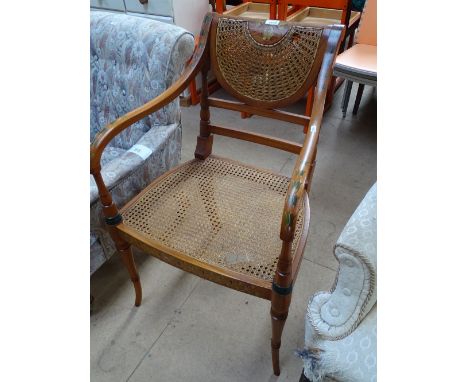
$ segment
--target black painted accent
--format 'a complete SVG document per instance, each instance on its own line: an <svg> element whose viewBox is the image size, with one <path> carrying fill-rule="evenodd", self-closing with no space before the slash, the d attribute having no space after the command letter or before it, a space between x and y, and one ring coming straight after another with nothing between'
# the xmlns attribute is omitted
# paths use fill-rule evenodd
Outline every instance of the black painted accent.
<svg viewBox="0 0 468 382"><path fill-rule="evenodd" d="M122 216L119 214L116 215L116 216L109 218L106 217L105 220L106 224L111 225L115 225L120 224L123 220Z"/></svg>
<svg viewBox="0 0 468 382"><path fill-rule="evenodd" d="M282 287L273 282L272 287L273 291L281 295L287 295L292 293L293 285L293 284L287 287Z"/></svg>

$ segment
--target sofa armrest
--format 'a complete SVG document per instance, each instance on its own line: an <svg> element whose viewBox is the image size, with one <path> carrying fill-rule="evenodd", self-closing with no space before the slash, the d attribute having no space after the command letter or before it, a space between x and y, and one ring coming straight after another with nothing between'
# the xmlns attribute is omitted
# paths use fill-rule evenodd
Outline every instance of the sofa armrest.
<svg viewBox="0 0 468 382"><path fill-rule="evenodd" d="M343 230L335 246L334 252L339 264L338 274L331 292L321 292L314 295L308 305L307 317L316 330L318 334L326 338L335 340L346 336L353 331L374 305L377 299L377 290L376 286L377 272L376 238L377 234L376 217L377 191L374 184L353 214Z"/></svg>

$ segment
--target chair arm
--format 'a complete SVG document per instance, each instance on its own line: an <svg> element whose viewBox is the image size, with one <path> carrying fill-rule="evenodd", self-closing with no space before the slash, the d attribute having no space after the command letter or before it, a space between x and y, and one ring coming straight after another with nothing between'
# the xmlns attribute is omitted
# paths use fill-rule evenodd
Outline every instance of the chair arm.
<svg viewBox="0 0 468 382"><path fill-rule="evenodd" d="M101 172L101 166L100 162L103 151L107 145L115 136L134 123L139 120L165 106L177 97L186 87L199 71L202 66L207 62L206 57L208 50L206 49L212 17L212 13L208 13L204 19L200 36L199 44L196 49L191 61L178 80L169 88L157 97L136 109L119 118L115 121L107 126L96 135L90 149L90 171L93 176L96 183L106 222L111 227L121 223L122 218L103 179ZM116 245L119 250L119 245L123 248L128 245L119 238L114 229L110 229L111 236L115 237Z"/></svg>
<svg viewBox="0 0 468 382"><path fill-rule="evenodd" d="M324 55L321 69L319 73L315 90L314 97L315 101L313 107L307 135L295 165L286 197L283 211L280 238L287 243L293 240L298 211L305 193L306 189L307 180L310 180L315 162L318 141L325 103L326 95L339 45L343 37L344 26L340 25L333 25L330 29L326 51Z"/></svg>
<svg viewBox="0 0 468 382"><path fill-rule="evenodd" d="M175 99L184 90L199 71L205 61L204 59L207 52L206 47L210 24L211 24L212 14L208 13L205 17L200 35L199 43L189 64L176 82L160 95L141 106L131 111L108 125L99 132L95 137L91 145L90 154L91 163L90 168L92 174L97 174L100 170L100 162L103 150L115 136L134 123L150 114L155 112Z"/></svg>

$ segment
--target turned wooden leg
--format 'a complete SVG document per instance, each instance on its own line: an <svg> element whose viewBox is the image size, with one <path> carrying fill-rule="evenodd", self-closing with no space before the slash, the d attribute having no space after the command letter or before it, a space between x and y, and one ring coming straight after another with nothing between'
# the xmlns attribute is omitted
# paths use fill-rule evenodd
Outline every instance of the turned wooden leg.
<svg viewBox="0 0 468 382"><path fill-rule="evenodd" d="M142 298L142 289L138 272L135 265L134 259L131 248L129 244L125 242L126 246L122 248L118 248L119 253L121 254L121 258L124 264L127 269L134 287L135 291L135 306L140 306Z"/></svg>
<svg viewBox="0 0 468 382"><path fill-rule="evenodd" d="M293 285L292 274L291 275L292 265L291 251L292 241L292 236L283 238L282 249L278 261L276 272L272 282L271 303L271 308L270 312L271 316L272 328L271 346L273 370L276 376L280 376L279 350L281 346L281 338L285 322L287 318L290 304Z"/></svg>
<svg viewBox="0 0 468 382"><path fill-rule="evenodd" d="M288 314L291 297L291 291L285 291L284 294L280 294L273 289L272 294L271 309L272 335L271 341L272 361L274 374L278 376L280 375L279 352L281 345L281 339L283 330Z"/></svg>
<svg viewBox="0 0 468 382"><path fill-rule="evenodd" d="M99 192L99 196L101 201L106 224L110 235L129 273L135 289L135 305L138 306L141 304L142 296L142 290L138 273L134 261L132 252L129 243L124 240L119 234L116 227L124 221L112 199L111 195L105 185L100 170L100 165L98 160L97 164L92 162L91 165L91 172L96 182Z"/></svg>
<svg viewBox="0 0 468 382"><path fill-rule="evenodd" d="M142 289L138 272L136 268L132 251L129 243L122 238L119 234L116 229L114 219L119 224L122 218L119 213L116 218L110 219L105 218L109 228L109 232L114 243L129 274L135 290L135 306L140 306L142 298Z"/></svg>
<svg viewBox="0 0 468 382"><path fill-rule="evenodd" d="M195 151L195 157L199 159L206 159L210 155L212 151L213 137L210 132L210 112L208 104L208 78L207 80L208 67L205 65L202 69L201 73L202 77L202 84L200 102L200 132L197 138L197 143Z"/></svg>

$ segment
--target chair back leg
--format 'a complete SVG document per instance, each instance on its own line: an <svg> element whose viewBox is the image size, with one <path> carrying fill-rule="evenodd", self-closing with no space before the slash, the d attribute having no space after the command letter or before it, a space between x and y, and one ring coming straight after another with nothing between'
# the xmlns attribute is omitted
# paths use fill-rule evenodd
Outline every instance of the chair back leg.
<svg viewBox="0 0 468 382"><path fill-rule="evenodd" d="M343 118L346 116L347 110L353 83L351 80L347 80L346 82L346 86L344 92L342 103L342 110Z"/></svg>
<svg viewBox="0 0 468 382"><path fill-rule="evenodd" d="M206 159L210 155L212 151L213 137L209 131L210 117L210 112L208 104L208 80L207 76L208 72L208 66L206 62L201 71L202 79L202 84L200 102L200 132L197 138L197 144L195 152L195 157L199 159Z"/></svg>
<svg viewBox="0 0 468 382"><path fill-rule="evenodd" d="M359 85L356 97L355 102L353 109L353 115L356 115L359 108L359 107L364 89L365 84L359 84Z"/></svg>
<svg viewBox="0 0 468 382"><path fill-rule="evenodd" d="M291 293L285 295L277 293L273 289L272 293L271 308L270 315L271 313L272 331L271 346L273 370L275 375L280 376L279 354L279 350L281 346L281 339L283 330L288 314L290 304L291 300Z"/></svg>

